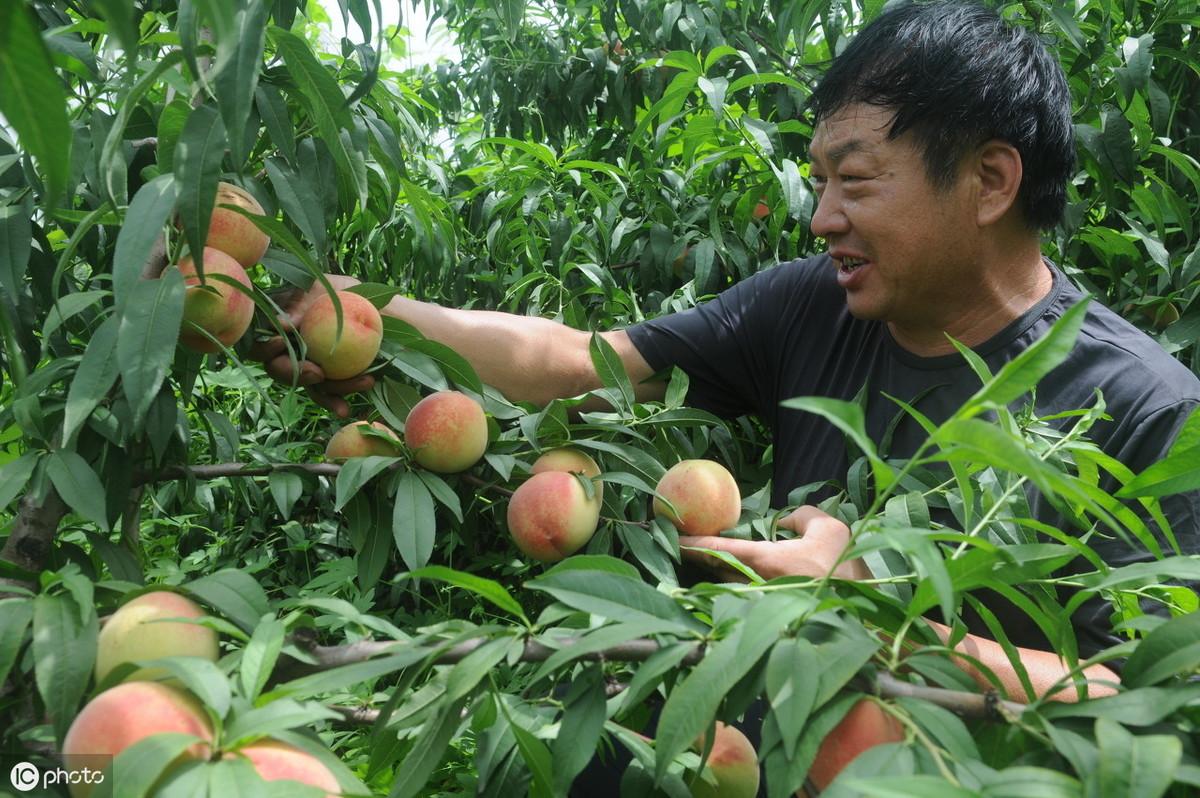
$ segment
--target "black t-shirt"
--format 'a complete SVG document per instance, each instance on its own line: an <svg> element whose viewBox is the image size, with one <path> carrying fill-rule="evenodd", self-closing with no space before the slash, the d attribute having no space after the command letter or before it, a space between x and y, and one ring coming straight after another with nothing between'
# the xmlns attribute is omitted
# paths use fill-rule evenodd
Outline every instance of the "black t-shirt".
<svg viewBox="0 0 1200 798"><path fill-rule="evenodd" d="M830 257L824 255L779 265L748 278L701 306L629 327L630 339L654 370L678 365L690 378L688 403L728 418L754 413L771 428L774 447L773 505L782 508L794 487L826 480L843 481L850 463L842 433L819 416L779 406L784 399L821 395L850 401L866 387L866 431L877 444L891 434L887 457L910 457L926 436L915 420L904 415L885 394L910 402L936 424L946 420L982 383L959 354L922 358L898 346L885 324L851 316ZM1101 449L1137 472L1163 457L1191 410L1200 404L1200 379L1144 334L1098 302L1092 302L1072 353L1037 386L1036 410L1040 416L1093 406L1096 388L1102 392L1111 421L1097 421L1088 435ZM1055 267L1049 264L1054 286L1043 300L975 350L994 372L1043 335L1083 294ZM1164 509L1184 553L1200 552L1200 491L1165 499ZM1096 601L1076 614L1081 654L1112 644L1106 609ZM1148 552L1132 549L1119 539L1089 541L1112 567L1151 558ZM1013 642L1044 647L1044 639L1022 614ZM1032 496L1035 516L1061 526L1051 507Z"/></svg>

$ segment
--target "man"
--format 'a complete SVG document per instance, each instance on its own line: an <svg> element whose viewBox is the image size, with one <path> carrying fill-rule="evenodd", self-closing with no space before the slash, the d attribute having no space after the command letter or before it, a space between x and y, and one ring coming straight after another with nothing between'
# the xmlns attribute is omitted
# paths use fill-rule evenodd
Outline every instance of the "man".
<svg viewBox="0 0 1200 798"><path fill-rule="evenodd" d="M936 422L945 419L978 388L978 381L946 337L968 344L995 370L1038 338L1083 295L1040 252L1039 232L1060 220L1075 158L1069 92L1060 67L1035 36L979 6L939 3L895 8L865 27L834 63L813 94L812 180L819 198L811 229L826 242L829 253L763 271L693 310L606 333L643 400L661 398L665 386L652 377L667 366L678 366L690 375L689 403L729 416L755 412L771 427L775 454L774 504L782 507L794 486L844 477L848 464L840 432L815 416L779 407L783 399L816 394L850 400L867 386L867 432L879 443L899 410L884 394L908 401ZM1040 415L1090 406L1099 387L1113 420L1096 424L1091 435L1101 448L1137 472L1162 456L1200 397L1200 381L1143 334L1098 303L1092 303L1073 354L1038 386L1036 408ZM469 358L483 379L514 399L539 403L599 387L588 353L589 334L548 321L499 313L454 310L397 297L385 310ZM869 576L862 562L838 563L851 535L845 525L812 507L800 507L783 522L798 538L775 543L684 537L680 544L729 551L766 577L788 574ZM1038 695L1047 693L1070 672L1024 615L1006 606L995 610L1010 632ZM998 643L972 633L958 647L998 675L1012 698L1025 698L1014 670ZM1167 511L1182 547L1196 552L1200 498L1194 493L1172 499ZM1116 642L1100 602L1076 616L1082 656ZM300 383L314 385L322 402L344 412L339 393L362 388L365 382L321 386L319 369L303 363ZM892 430L889 456L911 455L925 433L909 418ZM1116 540L1101 542L1090 541L1113 566L1149 557ZM1105 666L1087 668L1091 696L1111 693L1118 677ZM288 380L293 366L283 355L268 368ZM1052 512L1035 500L1035 511L1050 519ZM1070 687L1055 696L1070 701L1076 693Z"/></svg>

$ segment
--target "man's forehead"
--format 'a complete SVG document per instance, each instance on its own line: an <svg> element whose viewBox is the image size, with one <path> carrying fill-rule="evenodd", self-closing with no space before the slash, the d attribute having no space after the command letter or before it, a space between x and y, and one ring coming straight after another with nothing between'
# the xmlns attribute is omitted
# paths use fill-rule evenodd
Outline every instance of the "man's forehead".
<svg viewBox="0 0 1200 798"><path fill-rule="evenodd" d="M855 104L845 107L818 122L809 149L810 158L820 158L837 161L853 153L872 154L885 145L892 120L893 114L887 109L861 104Z"/></svg>

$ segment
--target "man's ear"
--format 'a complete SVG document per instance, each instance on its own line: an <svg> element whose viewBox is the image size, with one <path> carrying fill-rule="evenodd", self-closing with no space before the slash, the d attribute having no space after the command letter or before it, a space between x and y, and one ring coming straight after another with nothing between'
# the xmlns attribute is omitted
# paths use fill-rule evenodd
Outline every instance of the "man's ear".
<svg viewBox="0 0 1200 798"><path fill-rule="evenodd" d="M997 223L1016 204L1023 173L1023 164L1020 154L1014 146L1007 142L994 139L981 144L974 163L979 189L977 204L977 222L981 227Z"/></svg>

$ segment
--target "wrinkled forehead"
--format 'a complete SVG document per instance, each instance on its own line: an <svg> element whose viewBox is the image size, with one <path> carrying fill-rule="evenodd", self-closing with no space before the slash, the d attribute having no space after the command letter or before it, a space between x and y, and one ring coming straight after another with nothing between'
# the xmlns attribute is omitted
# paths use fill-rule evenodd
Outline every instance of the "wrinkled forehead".
<svg viewBox="0 0 1200 798"><path fill-rule="evenodd" d="M814 130L814 134L809 147L809 158L813 161L837 162L853 153L863 153L872 154L886 148L893 143L888 137L894 117L894 109L860 103L855 103L843 107L819 121Z"/></svg>

